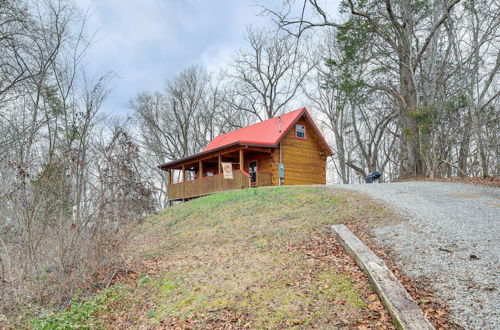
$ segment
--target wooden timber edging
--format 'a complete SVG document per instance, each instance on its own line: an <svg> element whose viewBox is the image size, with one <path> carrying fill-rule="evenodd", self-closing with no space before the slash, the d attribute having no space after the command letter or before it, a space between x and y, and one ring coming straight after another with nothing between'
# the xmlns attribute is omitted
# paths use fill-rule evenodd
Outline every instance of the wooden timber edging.
<svg viewBox="0 0 500 330"><path fill-rule="evenodd" d="M435 329L433 325L427 320L418 305L411 297L399 281L382 260L369 248L360 240L344 225L332 225L333 234L346 251L356 262L361 269L365 272L374 288L392 317L398 328L403 329L413 329L417 330L426 329Z"/></svg>

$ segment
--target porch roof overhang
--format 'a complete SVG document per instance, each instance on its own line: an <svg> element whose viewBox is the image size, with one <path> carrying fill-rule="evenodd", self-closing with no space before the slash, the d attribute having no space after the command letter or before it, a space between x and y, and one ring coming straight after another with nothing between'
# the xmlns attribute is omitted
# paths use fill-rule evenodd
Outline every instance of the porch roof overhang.
<svg viewBox="0 0 500 330"><path fill-rule="evenodd" d="M266 152L270 153L272 148L277 148L279 145L256 144L249 141L239 141L221 147L205 151L163 164L157 166L160 170L178 169L184 165L192 163L198 160L204 160L212 158L217 156L236 151L240 149L248 149L253 151Z"/></svg>

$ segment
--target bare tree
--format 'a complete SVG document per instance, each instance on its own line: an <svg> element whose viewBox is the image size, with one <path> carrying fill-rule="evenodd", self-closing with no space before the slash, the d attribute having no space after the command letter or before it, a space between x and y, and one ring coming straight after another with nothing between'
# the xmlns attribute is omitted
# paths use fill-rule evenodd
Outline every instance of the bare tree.
<svg viewBox="0 0 500 330"><path fill-rule="evenodd" d="M157 198L160 202L160 206L164 206L166 195L166 190L164 174L156 168L157 165L172 160L182 158L201 151L214 137L228 128L233 122L225 110L223 97L218 85L214 83L210 75L201 66L191 66L167 83L163 91L139 93L130 103L131 108L135 110L140 136L138 143L142 147L144 156L150 170L158 174L157 193L164 198Z"/></svg>
<svg viewBox="0 0 500 330"><path fill-rule="evenodd" d="M478 157L483 178L489 176L487 151L484 145L488 139L483 136L483 123L485 123L489 116L488 112L497 118L500 113L496 107L489 107L500 97L500 88L498 87L500 67L500 3L493 1L479 1L477 2L472 2L466 7L468 28L472 35L470 42L465 44L470 46L470 60L468 63L470 75L469 86L467 93L468 100L469 100L473 131L476 138ZM498 134L493 139L498 143Z"/></svg>
<svg viewBox="0 0 500 330"><path fill-rule="evenodd" d="M30 26L29 22L30 18L27 9L26 3L21 1L3 0L0 4L0 74L2 78L0 85L0 102L6 98L9 91L17 85L30 78L28 63L26 64L25 53L27 46L27 39L24 32L26 27Z"/></svg>
<svg viewBox="0 0 500 330"><path fill-rule="evenodd" d="M273 117L283 112L288 104L296 97L300 87L308 73L312 70L315 64L307 53L307 49L292 38L282 33L274 33L248 28L246 38L250 48L242 49L236 56L227 73L232 87L227 99L230 104L235 108L253 115L260 121Z"/></svg>
<svg viewBox="0 0 500 330"><path fill-rule="evenodd" d="M99 115L103 101L107 97L112 74L108 73L89 79L80 61L90 43L83 33L85 19L68 0L24 1L0 1L0 28L2 85L0 91L0 266L1 275L0 288L3 298L0 303L0 309L16 310L15 306L32 300L41 304L64 302L92 276L108 267L119 264L118 252L133 223L151 209L146 206L151 201L146 187L137 181L140 171L135 165L138 159L135 145L129 143L128 135L98 130L99 126L106 119ZM117 206L123 207L118 228L111 212L102 212ZM108 147L102 158L102 149L97 148L99 139ZM100 178L97 171L103 168L112 169ZM117 194L109 194L109 189L116 189ZM114 203L119 195L121 203Z"/></svg>
<svg viewBox="0 0 500 330"><path fill-rule="evenodd" d="M418 125L412 114L416 111L419 104L419 92L417 88L417 71L424 55L437 31L449 16L451 11L460 0L452 0L440 9L441 12L437 18L430 21L428 11L413 5L411 0L404 0L400 2L389 0L382 2L378 1L360 2L349 0L343 1L341 5L344 10L350 14L349 21L342 23L333 21L330 17L316 0L304 0L300 17L288 17L289 9L284 14L272 12L277 19L280 26L291 34L299 36L305 31L312 28L329 26L342 30L349 30L373 35L376 39L371 40L387 48L389 53L394 55L397 67L399 87L389 85L378 86L394 95L392 96L399 101L399 115L403 130L402 136L403 141L402 174L407 175L419 175L424 173L419 144L419 132ZM308 5L320 20L309 20L305 15ZM425 30L425 33L415 32Z"/></svg>

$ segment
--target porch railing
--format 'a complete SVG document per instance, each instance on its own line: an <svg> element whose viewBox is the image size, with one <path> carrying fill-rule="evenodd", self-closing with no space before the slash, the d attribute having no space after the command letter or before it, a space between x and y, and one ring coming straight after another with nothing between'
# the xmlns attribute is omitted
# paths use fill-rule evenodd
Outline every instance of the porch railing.
<svg viewBox="0 0 500 330"><path fill-rule="evenodd" d="M219 174L200 178L193 180L168 185L168 198L171 200L175 200L206 195L216 192L228 190L240 189L251 186L249 176L245 171L235 170L233 173L233 179L224 179L223 174Z"/></svg>

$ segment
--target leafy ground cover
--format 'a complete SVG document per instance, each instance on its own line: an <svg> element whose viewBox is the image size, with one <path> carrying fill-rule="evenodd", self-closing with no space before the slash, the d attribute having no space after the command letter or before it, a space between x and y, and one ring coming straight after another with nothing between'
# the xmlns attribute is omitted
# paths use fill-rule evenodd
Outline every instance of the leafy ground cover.
<svg viewBox="0 0 500 330"><path fill-rule="evenodd" d="M138 229L134 239L129 244L129 259L127 268L115 274L108 288L91 297L75 298L70 307L58 312L41 310L23 319L24 325L39 328L133 327L138 328L244 328L323 327L393 328L390 318L370 286L365 276L331 236L329 225L336 223L361 223L371 226L399 220L399 216L387 208L357 193L341 190L304 187L280 187L276 188L255 188L215 194L178 205L148 217Z"/></svg>

